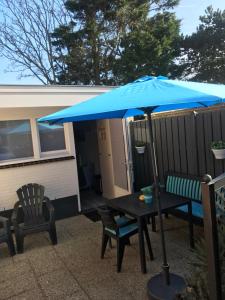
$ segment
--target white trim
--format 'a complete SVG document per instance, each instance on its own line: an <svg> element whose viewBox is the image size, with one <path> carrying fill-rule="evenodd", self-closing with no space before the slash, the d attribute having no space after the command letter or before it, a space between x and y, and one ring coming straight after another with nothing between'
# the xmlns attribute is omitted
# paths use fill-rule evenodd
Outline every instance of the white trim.
<svg viewBox="0 0 225 300"><path fill-rule="evenodd" d="M63 154L53 156L45 157L41 157L38 159L33 158L35 157L31 157L20 159L22 158L8 160L4 160L4 162L0 162L0 166L11 165L22 163L38 161L46 160L47 159L52 159L59 158L70 157L74 155L72 155L67 153L63 155Z"/></svg>
<svg viewBox="0 0 225 300"><path fill-rule="evenodd" d="M67 107L76 104L94 97L104 93L112 89L114 87L98 86L34 86L14 86L0 85L0 108L22 108L45 107L59 107L59 109L62 107Z"/></svg>
<svg viewBox="0 0 225 300"><path fill-rule="evenodd" d="M39 160L41 158L40 151L40 144L39 133L37 125L36 119L32 118L30 120L31 128L32 140L33 148L34 158L35 160Z"/></svg>

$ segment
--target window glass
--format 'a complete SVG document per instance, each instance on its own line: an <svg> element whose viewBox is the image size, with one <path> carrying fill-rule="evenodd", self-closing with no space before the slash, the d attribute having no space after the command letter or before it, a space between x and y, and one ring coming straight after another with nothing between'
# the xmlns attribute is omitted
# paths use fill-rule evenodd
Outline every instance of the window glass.
<svg viewBox="0 0 225 300"><path fill-rule="evenodd" d="M33 150L31 130L30 121L28 120L18 120L14 121L0 121L0 162L2 161L20 158L24 158L33 157Z"/></svg>
<svg viewBox="0 0 225 300"><path fill-rule="evenodd" d="M64 131L64 129L63 125L59 124L55 125L50 125L43 123L40 124L38 124L39 134L40 140L41 152L57 151L66 149Z"/></svg>

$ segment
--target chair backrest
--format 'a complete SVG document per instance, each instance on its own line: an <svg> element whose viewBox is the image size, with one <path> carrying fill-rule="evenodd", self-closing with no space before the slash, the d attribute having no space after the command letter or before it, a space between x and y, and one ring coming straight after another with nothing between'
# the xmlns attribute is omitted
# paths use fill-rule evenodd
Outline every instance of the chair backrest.
<svg viewBox="0 0 225 300"><path fill-rule="evenodd" d="M173 174L173 173L167 175L166 184L166 192L172 193L181 196L194 200L201 201L202 197L201 188L201 183L199 178L191 176L185 175Z"/></svg>
<svg viewBox="0 0 225 300"><path fill-rule="evenodd" d="M43 213L44 191L44 187L41 185L34 183L29 183L29 184L22 186L19 190L18 188L17 193L19 200L20 204L22 207L24 215L24 223L27 224L37 224L41 222L43 222Z"/></svg>
<svg viewBox="0 0 225 300"><path fill-rule="evenodd" d="M101 207L97 209L98 212L100 216L104 227L108 228L108 229L116 231L117 229L117 225L113 215L113 212L109 209L106 207Z"/></svg>

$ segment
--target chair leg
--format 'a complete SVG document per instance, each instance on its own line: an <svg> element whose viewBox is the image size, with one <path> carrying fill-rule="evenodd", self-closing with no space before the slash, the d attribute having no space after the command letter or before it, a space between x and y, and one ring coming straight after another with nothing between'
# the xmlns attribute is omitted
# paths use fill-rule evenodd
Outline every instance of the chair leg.
<svg viewBox="0 0 225 300"><path fill-rule="evenodd" d="M146 223L144 226L144 231L147 244L150 258L150 260L153 260L154 258L152 249L151 244L151 243L147 227Z"/></svg>
<svg viewBox="0 0 225 300"><path fill-rule="evenodd" d="M189 229L189 233L190 243L190 247L193 248L195 247L194 238L193 222L192 217L192 201L190 200L188 204L188 213Z"/></svg>
<svg viewBox="0 0 225 300"><path fill-rule="evenodd" d="M14 256L16 254L15 249L14 243L13 240L11 233L7 242L8 247L10 255L10 256Z"/></svg>
<svg viewBox="0 0 225 300"><path fill-rule="evenodd" d="M56 224L52 225L49 231L50 238L53 245L56 245L57 243L57 234L55 225Z"/></svg>
<svg viewBox="0 0 225 300"><path fill-rule="evenodd" d="M16 235L17 252L20 254L24 252L24 236Z"/></svg>
<svg viewBox="0 0 225 300"><path fill-rule="evenodd" d="M151 216L152 230L154 232L156 232L156 223L154 215L152 218Z"/></svg>
<svg viewBox="0 0 225 300"><path fill-rule="evenodd" d="M118 240L117 241L117 272L121 272L122 261L123 259L125 245L125 241L121 239L120 239Z"/></svg>
<svg viewBox="0 0 225 300"><path fill-rule="evenodd" d="M112 245L112 240L113 239L109 238L109 248L112 249L113 248Z"/></svg>
<svg viewBox="0 0 225 300"><path fill-rule="evenodd" d="M105 258L104 257L105 252L107 244L109 240L110 239L108 235L104 234L104 233L103 231L102 240L102 244L101 255L101 259Z"/></svg>
<svg viewBox="0 0 225 300"><path fill-rule="evenodd" d="M130 240L131 239L127 238L126 237L125 244L130 246L131 244Z"/></svg>

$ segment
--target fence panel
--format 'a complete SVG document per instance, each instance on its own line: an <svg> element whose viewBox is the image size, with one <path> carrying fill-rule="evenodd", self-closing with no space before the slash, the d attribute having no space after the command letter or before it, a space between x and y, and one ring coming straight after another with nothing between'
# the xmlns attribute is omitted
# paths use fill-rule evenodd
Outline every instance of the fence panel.
<svg viewBox="0 0 225 300"><path fill-rule="evenodd" d="M156 147L158 162L160 182L163 182L166 173L170 171L201 176L207 173L214 177L225 171L225 161L221 160L215 160L211 150L211 141L225 139L225 108L204 110L198 110L198 113L189 112L169 114L153 115L153 130L156 142ZM130 123L131 140L133 154L134 172L134 185L136 191L142 187L149 184L153 178L152 173L148 135L148 124L145 119L140 121L135 121ZM135 142L146 142L146 149L144 154L138 154L135 149Z"/></svg>

